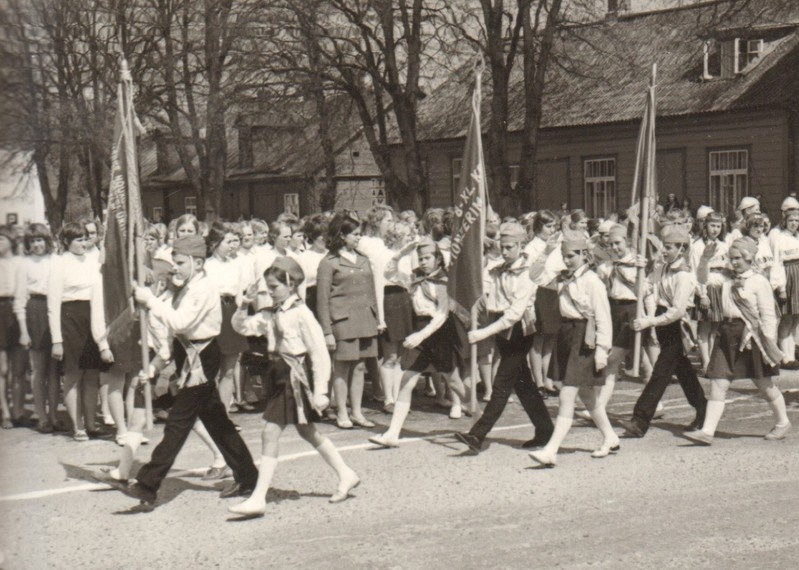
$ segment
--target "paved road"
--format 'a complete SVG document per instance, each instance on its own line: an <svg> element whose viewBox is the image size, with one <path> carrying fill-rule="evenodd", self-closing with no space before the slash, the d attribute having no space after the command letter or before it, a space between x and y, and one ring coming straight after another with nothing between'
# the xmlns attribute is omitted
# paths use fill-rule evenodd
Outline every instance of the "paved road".
<svg viewBox="0 0 799 570"><path fill-rule="evenodd" d="M0 434L0 547L3 569L74 568L290 568L294 567L383 568L794 568L799 546L799 428L783 442L767 442L761 438L773 425L768 408L748 382L736 382L729 394L730 403L713 448L690 447L678 428L694 416L676 385L670 387L664 400L668 413L643 440L623 440L620 454L597 461L588 454L601 440L595 428L579 424L569 434L556 469L538 469L517 444L533 435L519 404L511 404L491 439L491 446L479 456L468 456L449 434L469 427L470 419L450 420L424 398L417 399L399 450L374 450L365 431L340 431L329 425L322 426L364 480L350 501L330 506L326 500L335 487L335 476L292 429L281 440L281 461L270 492L267 515L263 519L236 521L226 511L232 500L219 500L215 486L200 480L199 471L210 462L209 452L192 436L161 491L159 507L151 514L127 514L134 501L91 481L91 472L117 461L120 449L108 442L75 443L62 436L42 436L21 428ZM628 414L641 385L621 381L609 411L619 417ZM260 418L238 415L246 440L256 459L260 454ZM792 421L799 427L799 374L778 381L787 394ZM144 460L160 437L158 425L142 455ZM387 425L388 417L374 411L370 418Z"/></svg>

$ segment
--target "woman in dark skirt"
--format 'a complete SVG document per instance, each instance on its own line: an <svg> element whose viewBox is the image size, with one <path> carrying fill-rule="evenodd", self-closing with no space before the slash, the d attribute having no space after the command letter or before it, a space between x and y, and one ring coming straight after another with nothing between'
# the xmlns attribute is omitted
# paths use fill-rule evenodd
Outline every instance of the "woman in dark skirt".
<svg viewBox="0 0 799 570"><path fill-rule="evenodd" d="M317 275L317 305L319 321L325 334L325 340L329 350L333 352L333 383L337 412L336 424L339 428L350 429L355 425L368 428L376 425L363 415L362 404L364 385L365 361L378 355L377 340L379 317L375 285L371 265L367 258L357 251L361 235L360 222L351 212L346 211L335 214L328 227L328 255L320 262ZM351 416L347 409L348 398L352 408Z"/></svg>
<svg viewBox="0 0 799 570"><path fill-rule="evenodd" d="M80 442L88 440L90 435L102 436L113 435L95 428L95 421L99 380L100 354L91 332L90 301L93 287L100 270L98 259L85 256L86 236L84 227L73 222L63 225L61 239L65 252L51 261L47 298L48 314L52 344L51 355L60 364L64 377L64 399L73 427L73 439Z"/></svg>
<svg viewBox="0 0 799 570"><path fill-rule="evenodd" d="M307 219L304 226L304 234L308 245L304 251L295 257L304 272L305 279L298 290L299 294L313 314L317 316L317 273L320 262L328 253L326 245L327 219L321 214L315 214Z"/></svg>
<svg viewBox="0 0 799 570"><path fill-rule="evenodd" d="M695 316L698 323L697 328L698 342L703 370L707 369L717 331L722 318L721 303L721 286L723 282L722 272L726 269L728 261L727 256L727 246L724 241L724 218L720 213L712 212L705 216L702 227L701 236L691 244L689 259L691 270L696 273L701 256L709 243L715 244L715 255L708 263L709 273L707 283L700 284L696 303Z"/></svg>
<svg viewBox="0 0 799 570"><path fill-rule="evenodd" d="M778 329L779 344L783 354L781 367L790 370L799 370L799 364L795 357L795 345L794 333L799 325L799 234L799 210L790 209L783 212L783 219L778 229L773 232L769 238L774 256L774 267L778 297L780 302L781 316Z"/></svg>
<svg viewBox="0 0 799 570"><path fill-rule="evenodd" d="M20 328L20 344L29 350L32 372L32 389L35 409L38 419L37 430L43 433L50 433L55 430L64 431L65 427L57 420L60 386L56 368L51 358L51 338L47 316L47 292L53 248L52 238L45 224L35 223L27 227L24 239L25 249L28 254L22 261L20 268L19 286L15 300L15 308Z"/></svg>
<svg viewBox="0 0 799 570"><path fill-rule="evenodd" d="M383 308L386 329L381 337L381 344L383 360L380 371L383 384L384 400L383 412L392 413L399 394L400 383L403 372L400 366L400 358L402 343L408 335L414 332L413 307L408 289L413 279L413 269L411 255L415 248L413 241L413 227L404 221L392 222L386 231L385 236L386 245L393 253L385 268L384 309Z"/></svg>
<svg viewBox="0 0 799 570"><path fill-rule="evenodd" d="M299 265L294 259L279 256L264 274L267 289L274 303L275 311L264 311L252 316L247 316L247 306L256 298L257 286L249 289L233 319L233 326L241 335L265 335L270 341L270 350L277 352L278 358L270 370L270 388L264 416L265 424L262 434L262 452L256 486L249 498L243 502L230 508L230 512L246 516L262 516L266 509L266 495L277 465L279 438L287 425L294 425L302 438L312 445L338 475L338 488L328 501L334 503L344 501L360 482L356 473L347 465L329 438L319 433L314 423L329 403L327 395L331 364L322 329L310 311L297 294L297 289L304 277Z"/></svg>
<svg viewBox="0 0 799 570"><path fill-rule="evenodd" d="M23 260L15 255L16 239L10 227L0 226L0 413L3 429L10 429L24 422L23 387L25 351L21 345L20 330L14 308L15 293L18 288L18 276ZM12 407L7 400L7 387L12 388Z"/></svg>
<svg viewBox="0 0 799 570"><path fill-rule="evenodd" d="M601 458L619 450L619 440L612 428L603 403L598 398L599 392L605 381L608 356L612 343L612 323L607 291L601 280L588 266L588 242L582 234L572 232L564 236L561 249L566 270L557 278L559 305L562 321L557 338L553 363L556 368L553 378L564 382L559 397L559 407L553 433L545 447L529 454L533 460L548 467L555 467L558 449L572 426L576 399L578 395L590 413L595 425L603 435L603 445L592 453L592 457Z"/></svg>
<svg viewBox="0 0 799 570"><path fill-rule="evenodd" d="M238 236L233 225L221 222L214 222L206 239L208 255L204 268L209 279L216 285L221 297L222 316L221 331L217 340L222 355L218 383L220 398L228 411L235 400L237 381L237 365L240 354L250 348L246 338L232 328L231 319L237 308L237 299L251 284L252 274L242 270L242 265L236 262L232 255Z"/></svg>
<svg viewBox="0 0 799 570"><path fill-rule="evenodd" d="M710 445L725 407L726 394L732 381L745 378L753 381L771 408L776 421L772 430L764 438L768 440L783 440L792 426L787 416L785 400L781 392L773 383L772 377L779 374L780 351L777 345L777 319L774 299L769 281L761 274L752 270L752 264L758 252L758 244L749 237L734 240L729 250L729 257L733 272L725 274L722 289L723 320L720 327L719 336L711 356L708 375L711 380L711 391L702 428L685 434L690 440L703 445ZM708 278L707 262L713 252L703 255L698 274L700 282Z"/></svg>
<svg viewBox="0 0 799 570"><path fill-rule="evenodd" d="M398 396L389 428L383 435L368 438L372 442L383 447L397 447L402 426L410 410L412 394L420 375L425 372L434 372L449 375L454 371L455 346L457 335L449 310L449 300L447 292L447 278L444 269L444 257L436 244L431 238L426 238L414 245L418 255L419 267L415 272L410 292L414 313L414 331L404 339L401 363L403 372ZM411 246L406 246L402 251L406 251Z"/></svg>

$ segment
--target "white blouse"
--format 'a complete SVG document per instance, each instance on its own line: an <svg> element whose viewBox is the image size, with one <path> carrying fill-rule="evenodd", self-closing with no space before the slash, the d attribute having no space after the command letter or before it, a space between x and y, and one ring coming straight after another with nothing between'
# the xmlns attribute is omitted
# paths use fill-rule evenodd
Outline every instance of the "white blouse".
<svg viewBox="0 0 799 570"><path fill-rule="evenodd" d="M100 270L99 257L95 255L91 256L77 256L67 251L52 258L51 262L47 296L48 310L48 316L53 343L63 343L63 338L61 332L61 306L63 302L78 301L90 301L94 283Z"/></svg>
<svg viewBox="0 0 799 570"><path fill-rule="evenodd" d="M17 274L17 288L15 296L14 309L16 315L23 319L26 317L26 311L27 303L31 295L47 295L51 262L51 255L48 254L43 256L29 256L21 259Z"/></svg>

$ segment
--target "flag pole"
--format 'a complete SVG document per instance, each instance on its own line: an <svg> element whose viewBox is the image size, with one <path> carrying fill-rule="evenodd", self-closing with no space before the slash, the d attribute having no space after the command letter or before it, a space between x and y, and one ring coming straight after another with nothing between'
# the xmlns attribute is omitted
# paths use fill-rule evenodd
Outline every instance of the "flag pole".
<svg viewBox="0 0 799 570"><path fill-rule="evenodd" d="M646 153L643 179L644 183L641 195L639 217L640 222L639 226L640 236L638 253L647 256L648 233L650 204L650 199L654 190L655 176L655 91L657 68L656 62L652 67L652 74L646 108L646 114L642 123L642 130L639 142L639 149L644 146ZM646 273L645 268L641 266L638 270L637 283L637 298L636 319L644 317L644 302ZM642 336L641 331L636 331L634 339L633 368L632 372L634 377L639 377L642 342ZM638 173L639 160L636 160L636 176ZM646 134L642 131L646 122ZM646 144L642 145L643 138L646 137Z"/></svg>
<svg viewBox="0 0 799 570"><path fill-rule="evenodd" d="M129 138L127 150L132 160L127 169L127 184L128 192L139 192L138 167L138 154L135 131L136 127L135 113L133 108L132 77L129 70L127 60L123 57L121 61L120 72L123 85L123 100L125 115L124 119ZM129 275L135 274L138 286L146 287L144 256L143 233L143 222L140 210L135 212L129 206L128 211L129 218L128 222L129 234L128 244ZM141 369L147 375L149 370L149 355L147 317L148 313L146 306L138 305L138 318L140 330ZM152 408L152 387L149 381L144 386L145 413L147 430L153 429L154 423Z"/></svg>
<svg viewBox="0 0 799 570"><path fill-rule="evenodd" d="M478 134L477 139L478 155L480 159L480 170L482 181L482 191L481 196L482 204L479 217L479 234L482 240L485 235L486 227L487 190L487 181L485 175L485 169L482 163L483 152L481 130L481 123L476 124ZM472 343L470 347L471 387L469 408L474 417L478 412L477 395L477 382L479 377L478 356L478 348L477 343ZM482 75L484 68L484 61L481 53L475 69L475 88L477 92L477 101L482 102ZM471 308L470 312L471 332L478 330L478 302L475 302ZM481 249L479 258L481 262L480 270L482 271L483 254ZM477 117L480 117L479 106L477 112Z"/></svg>

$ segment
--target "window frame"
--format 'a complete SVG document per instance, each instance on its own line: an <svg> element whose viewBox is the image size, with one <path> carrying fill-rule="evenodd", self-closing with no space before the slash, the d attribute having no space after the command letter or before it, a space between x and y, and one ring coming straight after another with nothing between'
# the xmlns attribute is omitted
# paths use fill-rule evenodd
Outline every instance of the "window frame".
<svg viewBox="0 0 799 570"><path fill-rule="evenodd" d="M587 156L582 159L583 168L582 169L584 208L589 218L605 218L617 210L618 196L618 155L600 155L598 156ZM588 169L589 163L599 163L604 162L612 165L613 174L601 176L588 176ZM603 200L604 204L604 212L597 208L595 203L596 201L595 193L597 184L604 184L605 199ZM609 203L607 199L607 183L612 182L611 199ZM591 189L588 188L590 183Z"/></svg>
<svg viewBox="0 0 799 570"><path fill-rule="evenodd" d="M707 148L707 159L708 185L707 189L708 203L712 208L725 214L734 211L741 199L749 194L751 170L751 148L747 146L734 147ZM713 169L713 156L731 153L743 153L746 161L746 168L733 168ZM724 188L724 176L732 176L733 184L732 196L723 201L721 194ZM742 189L736 188L739 176L744 176L744 185ZM714 189L714 177L720 177L719 187ZM714 197L714 193L719 194Z"/></svg>

